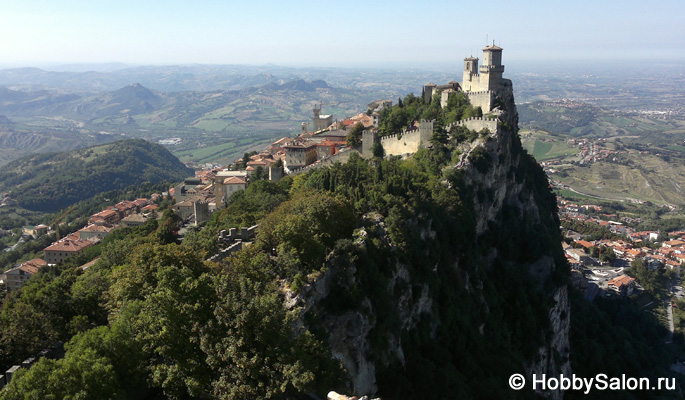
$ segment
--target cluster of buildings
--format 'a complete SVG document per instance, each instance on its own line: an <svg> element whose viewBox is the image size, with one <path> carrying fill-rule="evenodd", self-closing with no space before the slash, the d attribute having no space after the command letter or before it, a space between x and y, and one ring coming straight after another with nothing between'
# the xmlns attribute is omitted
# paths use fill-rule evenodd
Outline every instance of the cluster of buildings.
<svg viewBox="0 0 685 400"><path fill-rule="evenodd" d="M132 227L145 224L150 218L156 218L157 202L161 198L161 194L153 194L150 199L142 198L131 201L122 201L91 216L88 221L88 225L81 229L60 239L43 249L43 258L32 259L6 271L0 278L8 290L12 291L21 288L30 277L37 273L39 269L45 266L59 264L69 257L81 255L85 249L99 242L114 230L120 227ZM48 234L50 229L46 224L34 227L33 235Z"/></svg>
<svg viewBox="0 0 685 400"><path fill-rule="evenodd" d="M604 210L601 206L591 204L581 205L558 197L560 220L573 220L606 228L611 232L625 238L618 240L605 238L591 241L585 239L582 234L571 231L565 231L565 237L571 240L571 244L562 243L568 261L573 269L574 284L590 293L587 297L591 298L603 289L621 295L631 295L636 287L635 279L624 274L622 269L630 267L633 261L639 259L649 268L655 270L662 269L679 271L685 264L685 230L663 233L658 231L637 231L627 224L641 222L637 218L620 218L614 214L600 213ZM610 252L614 256L609 258L612 262L601 262L602 255ZM585 213L591 210L598 214L601 218L592 217ZM582 271L588 272L588 268L593 269L588 278Z"/></svg>
<svg viewBox="0 0 685 400"><path fill-rule="evenodd" d="M614 234L623 235L630 235L636 232L629 224L640 223L640 219L625 217L620 217L615 214L610 214L604 213L599 215L600 218L589 215L588 212L600 213L603 209L600 205L589 204L581 205L557 196L557 202L559 209L559 216L561 220L569 220L598 225L607 229ZM652 236L651 241L657 238Z"/></svg>
<svg viewBox="0 0 685 400"><path fill-rule="evenodd" d="M331 114L322 114L322 104L313 106L312 131L307 122L303 123L301 133L295 138L285 137L276 141L261 152L226 168L218 167L196 171L195 178L188 178L168 192L175 200L172 210L186 223L198 225L208 220L213 212L224 207L234 193L246 189L250 182L259 179L279 180L286 174L297 174L319 166L329 165L335 162L345 162L354 151L366 157L372 156L372 145L379 144L386 155L409 155L428 144L433 131L433 121L420 121L400 134L378 138L377 132L380 112L393 104L390 100L379 100L368 105L368 111L336 122ZM12 282L10 290L18 288L42 266L56 264L71 256L82 254L85 249L101 240L117 227L142 225L154 216L156 195L149 199L139 199L119 203L95 214L90 218L86 227L44 248L44 258L29 261L6 272L3 276L5 282ZM439 92L441 96L441 105L445 106L450 92L463 92L474 106L480 106L483 111L496 115L502 111L494 105L495 95L502 91L511 91L511 81L503 78L502 49L494 44L483 49L483 64L479 66L479 58L469 57L464 60L463 83L451 82L445 85L426 84L423 89L423 100L428 102ZM453 124L479 131L487 128L492 134L498 129L496 118L473 118ZM364 127L361 148L351 148L347 143L347 135L358 123ZM45 227L36 227L36 232L50 229Z"/></svg>

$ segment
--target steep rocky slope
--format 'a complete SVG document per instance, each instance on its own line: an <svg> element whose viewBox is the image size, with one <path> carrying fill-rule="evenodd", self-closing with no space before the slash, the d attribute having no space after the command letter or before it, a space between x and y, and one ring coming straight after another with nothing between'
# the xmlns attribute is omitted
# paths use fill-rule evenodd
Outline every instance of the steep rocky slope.
<svg viewBox="0 0 685 400"><path fill-rule="evenodd" d="M517 133L518 116L511 91L506 89L497 96L503 107L496 134L480 135L475 141L461 143L459 150L453 153L453 163L442 170L442 185L457 193L450 204L436 211L426 204L409 205L400 217L400 234L396 216L373 212L366 215L350 249L335 251L329 256L324 272L298 296L288 292L288 307L303 307L301 326L325 332L333 355L348 370L347 386L357 395L376 394L390 398L406 398L431 391L429 398L442 398L447 392L458 398L533 397L533 390L514 392L507 388L507 379L512 373L557 375L570 373L569 352L569 306L566 282L568 272L561 249L555 198L549 191L545 175L532 157L523 151ZM562 398L562 392L540 393L549 398Z"/></svg>

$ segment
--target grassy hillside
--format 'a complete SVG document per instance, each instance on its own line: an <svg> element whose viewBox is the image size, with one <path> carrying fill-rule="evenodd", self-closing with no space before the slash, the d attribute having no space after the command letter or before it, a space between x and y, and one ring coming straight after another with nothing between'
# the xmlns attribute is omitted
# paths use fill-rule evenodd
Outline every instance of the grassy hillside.
<svg viewBox="0 0 685 400"><path fill-rule="evenodd" d="M583 194L617 200L632 200L647 201L657 204L670 204L685 205L685 163L681 160L677 162L667 162L661 157L651 154L640 154L634 153L621 156L616 162L610 161L603 161L590 164L586 166L576 165L566 165L557 167L561 175L560 180ZM556 173L552 178L557 179Z"/></svg>
<svg viewBox="0 0 685 400"><path fill-rule="evenodd" d="M611 156L598 161L581 163L580 147L567 144L567 140L571 136L551 134L540 130L522 130L520 134L523 147L540 162L545 161L550 162L552 171L547 171L551 179L571 187L560 192L567 197L598 198L603 199L634 202L650 202L660 205L668 204L685 205L685 153L680 145L672 144L665 137L661 138L662 144L653 143L645 144L646 138L640 137L615 137L600 141L592 141L599 149L614 152Z"/></svg>
<svg viewBox="0 0 685 400"><path fill-rule="evenodd" d="M10 197L21 207L35 211L52 212L101 192L118 189L143 182L176 181L192 174L178 159L162 146L137 139L131 139L62 153L35 154L16 160L5 166L0 174L0 192L8 192Z"/></svg>
<svg viewBox="0 0 685 400"><path fill-rule="evenodd" d="M538 129L553 133L569 135L578 137L635 136L649 136L655 133L676 139L685 135L685 120L682 116L641 112L624 112L606 109L585 103L565 100L560 101L527 103L517 106L519 113L522 128Z"/></svg>
<svg viewBox="0 0 685 400"><path fill-rule="evenodd" d="M566 144L566 138L561 136L553 136L545 132L538 131L522 130L520 134L523 147L539 161L575 156L580 151L577 147Z"/></svg>

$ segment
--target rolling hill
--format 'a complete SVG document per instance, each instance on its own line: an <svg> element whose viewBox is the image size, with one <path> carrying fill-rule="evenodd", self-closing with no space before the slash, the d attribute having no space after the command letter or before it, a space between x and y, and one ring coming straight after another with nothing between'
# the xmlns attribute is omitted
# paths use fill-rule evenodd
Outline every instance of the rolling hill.
<svg viewBox="0 0 685 400"><path fill-rule="evenodd" d="M676 114L640 112L636 111L626 112L607 109L582 102L567 100L560 100L548 102L536 102L517 105L522 128L538 129L557 134L569 135L575 137L587 137L636 136L653 139L657 136L664 136L666 140L685 137L685 118Z"/></svg>
<svg viewBox="0 0 685 400"><path fill-rule="evenodd" d="M120 135L154 141L175 137L181 138L183 143L169 148L184 161L214 161L231 162L249 148L299 131L302 121L310 121L312 117L312 105L323 102L325 111L341 118L364 111L370 101L377 100L371 91L335 88L320 80L295 79L285 82L272 82L262 86L233 90L159 92L136 83L110 92L76 94L42 90L22 91L3 88L0 92L0 115L4 115L15 124L4 129L5 133L18 132L35 137L31 141L49 143L59 150L71 149L70 139L83 140L85 145L92 145L117 139ZM10 161L13 154L21 155L31 152L47 151L42 146L28 145L22 147L23 140L12 146L13 151L0 154L0 163Z"/></svg>
<svg viewBox="0 0 685 400"><path fill-rule="evenodd" d="M145 182L176 181L192 175L192 171L183 164L164 147L138 139L129 139L67 152L30 155L14 161L5 166L0 174L0 192L8 193L18 206L33 211L53 212L69 205L109 190L122 189L128 186Z"/></svg>

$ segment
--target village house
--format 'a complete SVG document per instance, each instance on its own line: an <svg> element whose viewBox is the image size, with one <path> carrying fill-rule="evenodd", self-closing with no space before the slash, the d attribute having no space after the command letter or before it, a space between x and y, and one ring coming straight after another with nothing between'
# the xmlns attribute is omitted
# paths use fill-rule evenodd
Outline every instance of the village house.
<svg viewBox="0 0 685 400"><path fill-rule="evenodd" d="M65 260L68 257L82 254L84 249L94 244L94 242L90 240L82 240L75 235L71 235L53 244L44 249L44 255L43 259L49 264L58 264Z"/></svg>
<svg viewBox="0 0 685 400"><path fill-rule="evenodd" d="M286 153L285 166L290 170L300 168L314 163L317 159L317 147L315 143L303 143L301 144L291 144L285 147Z"/></svg>
<svg viewBox="0 0 685 400"><path fill-rule="evenodd" d="M584 240L575 240L574 243L581 246L587 250L594 246L594 244Z"/></svg>
<svg viewBox="0 0 685 400"><path fill-rule="evenodd" d="M26 262L5 272L2 276L2 280L9 291L17 290L24 286L27 280L32 276L37 273L40 268L47 266L47 262L40 258L36 258Z"/></svg>
<svg viewBox="0 0 685 400"><path fill-rule="evenodd" d="M137 212L140 212L141 209L149 204L149 200L144 198L139 198L135 200L134 199L133 203L136 207Z"/></svg>
<svg viewBox="0 0 685 400"><path fill-rule="evenodd" d="M248 172L246 171L236 171L224 170L216 173L213 185L213 193L215 200L217 209L223 208L225 204L233 193L237 191L246 189Z"/></svg>
<svg viewBox="0 0 685 400"><path fill-rule="evenodd" d="M141 210L141 212L149 213L154 212L159 208L159 205L157 204L151 204L144 206Z"/></svg>
<svg viewBox="0 0 685 400"><path fill-rule="evenodd" d="M570 248L566 250L566 254L567 254L575 260L582 265L586 266L594 264L594 259L587 254L586 252L581 249L574 249Z"/></svg>
<svg viewBox="0 0 685 400"><path fill-rule="evenodd" d="M236 177L231 177L227 178L223 181L224 189L224 194L228 199L234 193L246 189L247 185L246 180L240 177L234 176Z"/></svg>
<svg viewBox="0 0 685 400"><path fill-rule="evenodd" d="M112 210L116 210L118 214L120 220L133 213L137 212L137 207L135 203L131 201L121 201L111 208Z"/></svg>
<svg viewBox="0 0 685 400"><path fill-rule="evenodd" d="M88 222L91 224L95 224L97 223L113 225L119 221L119 216L118 212L113 210L107 209L92 215Z"/></svg>
<svg viewBox="0 0 685 400"><path fill-rule="evenodd" d="M618 293L618 294L628 296L632 294L635 288L635 278L630 277L626 275L621 275L621 276L614 278L608 282L608 287Z"/></svg>
<svg viewBox="0 0 685 400"><path fill-rule="evenodd" d="M142 214L136 213L137 214L132 214L128 216L121 220L121 225L125 227L134 227L144 225L148 222L148 218Z"/></svg>
<svg viewBox="0 0 685 400"><path fill-rule="evenodd" d="M80 239L85 240L90 240L94 238L103 239L111 232L116 228L113 225L97 223L98 224L91 224L79 230Z"/></svg>
<svg viewBox="0 0 685 400"><path fill-rule="evenodd" d="M685 245L685 241L679 240L670 240L662 243L662 246L667 248L671 248L678 247Z"/></svg>

